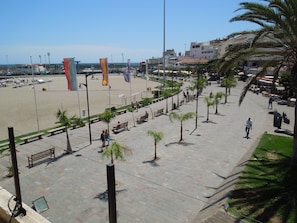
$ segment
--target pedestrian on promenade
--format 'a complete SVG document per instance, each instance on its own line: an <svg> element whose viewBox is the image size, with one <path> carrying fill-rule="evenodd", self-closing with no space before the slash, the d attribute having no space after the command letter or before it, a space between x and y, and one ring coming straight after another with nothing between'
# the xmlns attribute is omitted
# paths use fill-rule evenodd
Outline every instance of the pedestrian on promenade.
<svg viewBox="0 0 297 223"><path fill-rule="evenodd" d="M268 109L272 109L273 98L271 97L269 97L269 100Z"/></svg>
<svg viewBox="0 0 297 223"><path fill-rule="evenodd" d="M105 146L105 132L103 129L100 137L100 138L102 142L102 148L106 147Z"/></svg>
<svg viewBox="0 0 297 223"><path fill-rule="evenodd" d="M252 128L252 122L251 118L248 118L247 122L246 120L246 125L245 129L246 133L246 137L248 140L249 136L249 133Z"/></svg>
<svg viewBox="0 0 297 223"><path fill-rule="evenodd" d="M110 139L110 135L108 129L106 129L105 132L105 141L107 142L107 146L109 146Z"/></svg>

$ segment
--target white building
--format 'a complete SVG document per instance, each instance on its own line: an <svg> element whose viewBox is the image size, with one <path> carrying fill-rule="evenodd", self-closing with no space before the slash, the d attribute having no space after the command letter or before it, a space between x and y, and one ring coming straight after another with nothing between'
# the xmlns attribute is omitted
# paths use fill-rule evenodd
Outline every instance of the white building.
<svg viewBox="0 0 297 223"><path fill-rule="evenodd" d="M198 42L192 42L190 46L190 57L193 58L204 59L208 60L212 60L217 58L217 49L208 42L196 43Z"/></svg>

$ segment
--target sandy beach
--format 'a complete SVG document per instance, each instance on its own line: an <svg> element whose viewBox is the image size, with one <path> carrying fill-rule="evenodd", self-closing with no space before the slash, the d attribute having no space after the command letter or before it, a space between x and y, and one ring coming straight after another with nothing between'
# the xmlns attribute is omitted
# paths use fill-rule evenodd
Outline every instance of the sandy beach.
<svg viewBox="0 0 297 223"><path fill-rule="evenodd" d="M38 131L38 122L40 131L55 126L56 119L55 114L60 107L68 111L68 115L75 115L78 117L87 117L87 104L86 89L84 85L76 91L68 91L66 78L64 75L54 76L35 76L35 79L42 79L47 83L35 84L35 95L33 85L13 88L13 82L6 87L0 87L1 102L0 111L0 140L8 139L8 127L13 127L15 136L22 135L31 132ZM117 107L123 105L128 104L132 101L137 101L147 96L151 96L150 92L146 93L146 88L154 88L160 84L140 78L135 78L131 77L131 84L124 81L124 76L117 74L109 75L109 83L111 87L110 92L107 86L102 86L101 82L102 78L101 74L95 74L93 79L90 75L88 78L88 88L89 96L90 114L93 115L103 112L105 108L109 107L109 103L113 106ZM85 75L78 75L77 82L85 84ZM31 82L32 77L27 77L28 81Z"/></svg>

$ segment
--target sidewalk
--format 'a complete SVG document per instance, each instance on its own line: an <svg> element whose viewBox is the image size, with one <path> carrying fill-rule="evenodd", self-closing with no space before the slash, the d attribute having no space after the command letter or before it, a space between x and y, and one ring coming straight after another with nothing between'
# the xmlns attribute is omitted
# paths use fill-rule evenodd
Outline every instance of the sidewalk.
<svg viewBox="0 0 297 223"><path fill-rule="evenodd" d="M206 123L206 105L203 98L211 92L215 93L224 89L213 84L205 89L199 98L198 109L199 116L197 129L195 131L195 119L187 121L183 124L183 142L179 143L180 123L176 121L170 122L167 114L152 119L151 112L166 106L166 100L153 104L148 108L142 108L133 114L135 119L148 111L149 115L149 121L139 125L135 123L135 128L130 112L119 116L111 122L110 129L118 122L129 121L129 131L124 131L118 134L111 134L111 138L115 139L125 146L133 150L133 155L126 157L124 161L115 161L115 171L117 187L117 202L118 222L158 222L162 223L173 222L204 222L212 216L221 216L226 196L235 183L234 179L239 176L238 167L242 168L264 131L271 133L275 130L272 126L273 116L268 114L268 98L248 92L241 106L237 106L242 87L241 82L238 87L232 89L226 105L220 104L218 108L219 115L214 114L215 109L210 107L210 121ZM17 146L18 163L20 171L20 182L23 202L31 205L33 200L45 195L50 209L42 213L49 221L57 223L72 222L108 222L108 203L102 199L107 187L106 178L106 165L110 161L101 157L101 149L100 132L108 126L102 122L92 124L92 144L89 146L89 139L88 126L69 131L72 148L75 152L71 155L63 155L66 145L66 137L64 133L49 137L22 145ZM27 155L55 145L57 159L53 162L44 162L29 169L27 165ZM153 138L147 135L148 130L164 131L164 140L157 144L157 150L158 160L152 161L154 153ZM0 178L0 185L14 195L13 178ZM250 116L253 121L253 128L250 139L246 139L244 129L245 121ZM182 106L175 112L195 112L196 104L194 100ZM273 105L281 112L285 110L289 118L293 120L293 107ZM5 162L0 163L0 171L5 170ZM170 111L172 102L170 97L168 103ZM284 126L292 130L292 120L290 125ZM213 222L230 222L225 220Z"/></svg>

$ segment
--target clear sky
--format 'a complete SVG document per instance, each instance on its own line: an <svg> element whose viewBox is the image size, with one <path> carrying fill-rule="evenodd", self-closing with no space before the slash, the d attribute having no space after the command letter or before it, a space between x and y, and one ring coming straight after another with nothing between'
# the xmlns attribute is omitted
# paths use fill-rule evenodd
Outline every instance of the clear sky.
<svg viewBox="0 0 297 223"><path fill-rule="evenodd" d="M126 62L128 58L133 62L139 62L154 57L162 57L163 46L164 14L164 0L86 0L82 1L60 0L41 1L37 0L0 0L0 25L1 29L0 36L0 64L21 64L30 63L30 55L34 63L39 63L41 54L41 63L48 62L47 52L50 52L50 63L61 63L64 57L73 57L82 63L99 63L99 58L107 57L109 62ZM234 11L239 8L239 3L245 0L166 0L165 13L165 49L174 49L176 53L183 53L190 48L190 42L203 42L225 37L234 32L257 29L256 25L245 22L228 22L231 18L239 13Z"/></svg>

